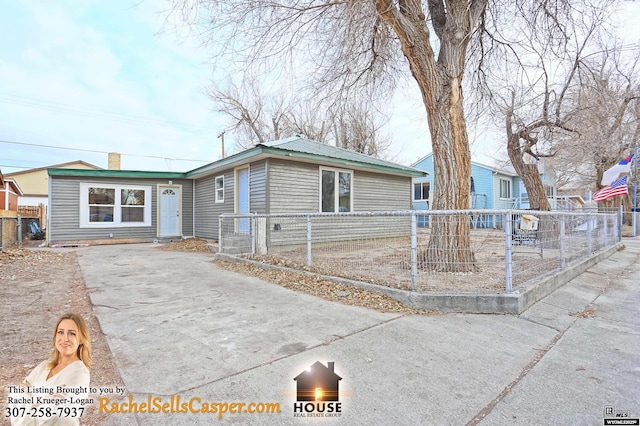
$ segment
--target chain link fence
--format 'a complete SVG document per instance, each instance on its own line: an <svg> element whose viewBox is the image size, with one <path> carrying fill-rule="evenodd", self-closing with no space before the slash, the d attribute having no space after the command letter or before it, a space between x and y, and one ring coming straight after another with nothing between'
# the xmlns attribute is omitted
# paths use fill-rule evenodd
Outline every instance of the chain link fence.
<svg viewBox="0 0 640 426"><path fill-rule="evenodd" d="M338 213L221 215L219 219L219 252L248 258L267 263L408 290L457 292L462 293L493 292L511 292L529 281L560 270L621 240L621 214L617 212L548 212L517 210L465 210L461 211L417 211Z"/></svg>

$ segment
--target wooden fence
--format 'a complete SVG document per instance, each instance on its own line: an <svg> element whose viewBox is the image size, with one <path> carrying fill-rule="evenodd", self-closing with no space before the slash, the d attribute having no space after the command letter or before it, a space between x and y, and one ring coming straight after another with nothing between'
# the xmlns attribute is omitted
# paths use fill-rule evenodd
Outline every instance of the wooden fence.
<svg viewBox="0 0 640 426"><path fill-rule="evenodd" d="M38 218L41 227L46 227L47 219L47 206L41 203L38 205L18 205L18 214L25 218Z"/></svg>

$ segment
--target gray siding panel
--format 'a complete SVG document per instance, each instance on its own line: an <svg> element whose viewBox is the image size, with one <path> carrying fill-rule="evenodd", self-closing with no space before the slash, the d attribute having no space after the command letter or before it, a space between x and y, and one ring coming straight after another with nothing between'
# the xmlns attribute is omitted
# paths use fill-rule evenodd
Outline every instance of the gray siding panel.
<svg viewBox="0 0 640 426"><path fill-rule="evenodd" d="M369 172L355 171L353 188L354 196L354 211L358 212L367 211L381 211L410 210L412 207L412 181L410 177L403 177L371 173Z"/></svg>
<svg viewBox="0 0 640 426"><path fill-rule="evenodd" d="M289 161L270 159L268 164L269 200L269 213L315 212L319 212L319 165Z"/></svg>
<svg viewBox="0 0 640 426"><path fill-rule="evenodd" d="M234 213L234 173L232 169L219 174L209 176L196 180L195 200L195 236L203 238L218 239L218 216L223 213ZM224 178L224 203L215 203L215 178L222 175Z"/></svg>
<svg viewBox="0 0 640 426"><path fill-rule="evenodd" d="M250 211L253 213L261 213L263 214L267 212L266 203L266 182L267 164L266 159L262 161L250 164Z"/></svg>
<svg viewBox="0 0 640 426"><path fill-rule="evenodd" d="M157 184L168 184L168 180L161 179L126 179L66 177L50 176L51 195L51 203L49 209L49 240L53 243L67 241L79 241L105 239L111 238L153 239L157 237ZM80 228L80 187L81 183L149 186L151 187L151 225L142 227L118 227ZM193 185L191 180L173 180L173 184L182 186L182 232L184 236L191 236L193 228Z"/></svg>

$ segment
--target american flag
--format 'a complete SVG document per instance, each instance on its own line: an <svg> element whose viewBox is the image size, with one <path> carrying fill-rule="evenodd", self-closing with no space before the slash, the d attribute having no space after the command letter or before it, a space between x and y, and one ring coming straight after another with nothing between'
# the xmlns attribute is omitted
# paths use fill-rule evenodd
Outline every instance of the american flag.
<svg viewBox="0 0 640 426"><path fill-rule="evenodd" d="M615 196L623 195L628 194L628 175L626 175L621 178L615 181L609 186L604 187L593 194L593 201L599 202Z"/></svg>

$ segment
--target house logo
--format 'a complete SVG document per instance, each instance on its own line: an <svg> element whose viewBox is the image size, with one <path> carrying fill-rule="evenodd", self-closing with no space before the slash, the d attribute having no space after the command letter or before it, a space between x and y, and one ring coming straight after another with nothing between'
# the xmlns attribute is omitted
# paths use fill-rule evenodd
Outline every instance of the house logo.
<svg viewBox="0 0 640 426"><path fill-rule="evenodd" d="M296 382L296 401L294 404L294 417L341 417L342 405L339 401L339 385L342 378L334 370L334 362L327 362L327 366L317 361L294 378Z"/></svg>

